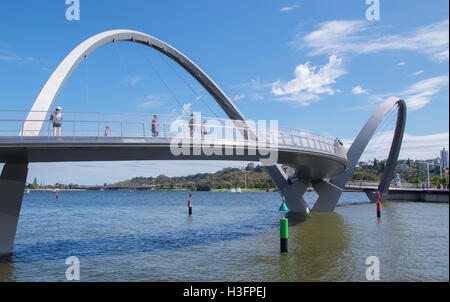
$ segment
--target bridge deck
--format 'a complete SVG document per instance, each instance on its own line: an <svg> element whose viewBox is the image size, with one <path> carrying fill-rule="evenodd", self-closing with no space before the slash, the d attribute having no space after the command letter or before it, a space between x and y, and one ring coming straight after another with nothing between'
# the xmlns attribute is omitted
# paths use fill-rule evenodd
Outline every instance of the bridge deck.
<svg viewBox="0 0 450 302"><path fill-rule="evenodd" d="M38 136L34 137L0 137L0 162L60 162L93 161L156 160L220 160L243 161L259 161L264 158L268 158L269 151L277 153L277 163L290 165L299 169L299 175L311 179L317 179L337 175L345 171L349 166L348 160L341 156L329 152L309 149L296 146L279 144L276 150L269 147L263 148L241 142L210 139L203 141L212 145L221 146L219 154L207 155L203 152L205 147L201 140L189 144L191 154L175 156L170 148L173 138L163 137L159 138L127 137L53 137Z"/></svg>

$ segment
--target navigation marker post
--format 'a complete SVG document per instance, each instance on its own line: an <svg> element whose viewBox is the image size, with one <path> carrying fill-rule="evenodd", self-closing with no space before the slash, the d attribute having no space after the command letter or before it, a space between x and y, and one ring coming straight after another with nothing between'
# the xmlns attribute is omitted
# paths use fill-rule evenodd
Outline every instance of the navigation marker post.
<svg viewBox="0 0 450 302"><path fill-rule="evenodd" d="M380 199L381 197L379 192L378 191L376 195L377 199L377 218L380 219L381 217L381 204Z"/></svg>
<svg viewBox="0 0 450 302"><path fill-rule="evenodd" d="M189 209L189 216L192 216L192 203L191 199L192 197L192 193L189 193L188 207Z"/></svg>
<svg viewBox="0 0 450 302"><path fill-rule="evenodd" d="M279 211L283 212L283 218L280 219L280 252L283 253L287 253L288 251L288 219L286 218L286 214L289 210L285 202L285 201L284 197L283 200L282 204L279 209Z"/></svg>

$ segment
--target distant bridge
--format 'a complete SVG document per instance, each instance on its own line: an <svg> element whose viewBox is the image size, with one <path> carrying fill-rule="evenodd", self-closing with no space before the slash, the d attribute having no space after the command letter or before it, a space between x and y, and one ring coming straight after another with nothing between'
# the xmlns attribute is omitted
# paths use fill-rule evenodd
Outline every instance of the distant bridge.
<svg viewBox="0 0 450 302"><path fill-rule="evenodd" d="M267 155L276 152L278 160L265 168L291 211L306 213L313 211L333 211L356 164L384 116L394 107L398 108L397 122L393 142L379 188L384 201L400 150L406 119L406 105L402 99L391 98L382 103L363 128L347 152L334 144L332 139L312 134L306 131L290 129L286 130L259 132L250 124L225 93L192 61L170 45L144 33L128 30L112 30L93 36L76 47L60 64L48 80L25 118L8 118L1 121L3 134L0 138L0 161L5 163L0 180L0 254L11 253L17 226L29 164L36 162L139 160L226 160L263 161L267 159ZM74 118L64 119L62 137L51 137L48 117L57 96L68 78L83 59L102 45L121 41L139 43L153 48L172 59L193 76L209 93L233 123L232 137L192 137L188 134L166 129L159 137L152 137L149 131L150 121L148 117L138 122L132 121L100 119L82 120ZM302 196L311 184L320 196L313 208L309 208ZM174 155L173 144L175 138L188 142L189 154ZM115 132L106 137L101 133L105 124L112 125ZM288 176L280 164L291 166L295 172ZM217 133L230 131L227 125L216 126ZM218 146L217 153L211 154L211 146ZM276 148L267 142L277 141Z"/></svg>

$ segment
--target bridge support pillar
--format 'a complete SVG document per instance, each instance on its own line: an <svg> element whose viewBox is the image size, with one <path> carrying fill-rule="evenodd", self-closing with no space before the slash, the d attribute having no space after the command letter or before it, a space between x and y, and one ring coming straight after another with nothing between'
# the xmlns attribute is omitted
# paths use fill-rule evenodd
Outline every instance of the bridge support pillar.
<svg viewBox="0 0 450 302"><path fill-rule="evenodd" d="M281 191L281 194L284 196L286 204L291 212L295 212L300 213L309 214L310 210L306 202L303 197L304 194L307 190L309 186L309 182L296 181Z"/></svg>
<svg viewBox="0 0 450 302"><path fill-rule="evenodd" d="M364 194L366 194L370 201L371 202L377 202L378 199L377 199L376 195L378 191L379 190L367 189L363 191L366 193Z"/></svg>
<svg viewBox="0 0 450 302"><path fill-rule="evenodd" d="M321 180L311 182L316 192L319 196L318 200L315 203L311 211L322 212L332 212L335 208L343 191L342 189L335 185L327 181Z"/></svg>
<svg viewBox="0 0 450 302"><path fill-rule="evenodd" d="M7 255L12 254L14 241L18 223L22 202L28 171L28 163L11 164L5 163L0 179L0 255Z"/></svg>
<svg viewBox="0 0 450 302"><path fill-rule="evenodd" d="M294 181L290 180L288 176L279 165L275 165L271 166L266 166L265 168L278 190L282 197L284 197L287 205L291 212L304 213L309 214L310 210L303 197L309 185L309 181Z"/></svg>

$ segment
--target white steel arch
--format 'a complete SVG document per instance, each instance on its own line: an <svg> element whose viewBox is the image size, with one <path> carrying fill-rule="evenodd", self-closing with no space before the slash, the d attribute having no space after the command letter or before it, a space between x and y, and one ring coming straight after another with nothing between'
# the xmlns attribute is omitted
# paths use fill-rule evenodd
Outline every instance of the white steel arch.
<svg viewBox="0 0 450 302"><path fill-rule="evenodd" d="M143 44L153 48L164 54L176 62L194 77L211 95L222 108L229 117L234 120L246 120L231 100L209 76L187 57L179 51L163 41L141 32L130 30L111 30L96 35L88 39L75 48L59 65L48 80L35 101L31 109L23 126L22 135L27 136L38 136L42 129L54 102L60 91L69 77L83 59L96 49L106 44L115 42L124 41Z"/></svg>

